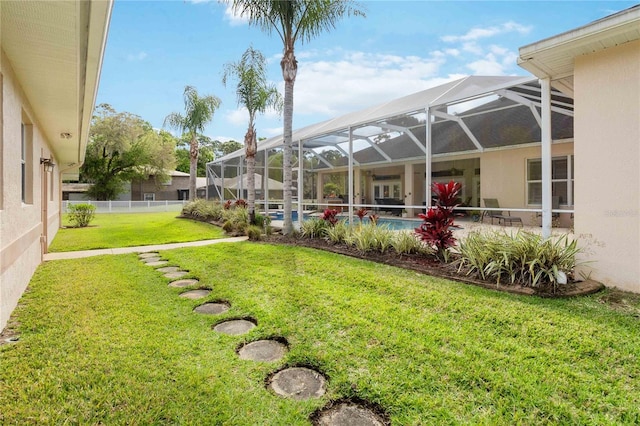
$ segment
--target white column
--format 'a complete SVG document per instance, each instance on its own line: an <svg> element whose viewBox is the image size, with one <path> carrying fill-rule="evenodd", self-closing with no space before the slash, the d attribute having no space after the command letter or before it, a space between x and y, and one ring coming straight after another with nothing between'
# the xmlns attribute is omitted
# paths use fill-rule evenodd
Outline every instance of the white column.
<svg viewBox="0 0 640 426"><path fill-rule="evenodd" d="M541 157L542 179L542 234L543 238L547 238L551 236L552 215L551 211L552 207L552 169L551 165L552 161L551 152L552 135L551 130L551 97L550 78L540 79L541 89L541 117L542 121L541 130Z"/></svg>
<svg viewBox="0 0 640 426"><path fill-rule="evenodd" d="M239 157L239 180L237 188L238 188L237 194L236 198L240 199L240 197L244 199L243 194L244 187L243 186L243 178L244 170L243 157Z"/></svg>
<svg viewBox="0 0 640 426"><path fill-rule="evenodd" d="M358 204L362 203L361 184L361 172L360 167L354 167L354 204Z"/></svg>
<svg viewBox="0 0 640 426"><path fill-rule="evenodd" d="M222 162L221 165L221 192L220 196L221 198L221 202L225 203L224 202L225 200L225 181L224 183L225 177L225 170L224 162Z"/></svg>
<svg viewBox="0 0 640 426"><path fill-rule="evenodd" d="M432 167L431 163L432 159L432 144L431 137L432 139L431 124L431 116L430 109L428 106L426 109L425 138L426 147L425 164L425 187L426 197L425 195L426 206L427 210L431 204L431 183Z"/></svg>
<svg viewBox="0 0 640 426"><path fill-rule="evenodd" d="M413 194L414 190L414 164L405 164L404 171L404 182L403 186L404 188L404 202L406 206L414 205L414 198ZM414 215L413 209L407 208L407 212L410 217Z"/></svg>
<svg viewBox="0 0 640 426"><path fill-rule="evenodd" d="M303 180L304 176L303 157L303 143L301 139L298 142L298 222L299 226L301 226L303 219L304 205L303 207L304 195L304 191Z"/></svg>
<svg viewBox="0 0 640 426"><path fill-rule="evenodd" d="M353 213L354 215L353 206L353 197L354 193L353 189L354 183L353 174L354 170L353 163L353 146L352 129L353 128L349 127L349 133L348 156L348 215L349 223L353 225Z"/></svg>
<svg viewBox="0 0 640 426"><path fill-rule="evenodd" d="M265 205L264 206L265 216L269 216L269 169L268 164L269 150L265 148L264 155L264 170L263 174L264 200Z"/></svg>
<svg viewBox="0 0 640 426"><path fill-rule="evenodd" d="M318 172L317 173L316 189L317 197L317 203L321 203L324 202L324 194L323 181L324 173ZM318 205L319 209L323 210L327 207Z"/></svg>

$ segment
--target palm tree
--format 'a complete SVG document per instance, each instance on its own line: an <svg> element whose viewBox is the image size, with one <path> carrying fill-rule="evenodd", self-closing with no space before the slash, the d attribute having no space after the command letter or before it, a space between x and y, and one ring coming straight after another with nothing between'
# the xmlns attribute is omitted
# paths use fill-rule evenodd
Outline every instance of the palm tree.
<svg viewBox="0 0 640 426"><path fill-rule="evenodd" d="M350 0L223 0L230 4L234 13L247 18L250 24L257 26L268 34L276 31L283 44L283 56L280 62L285 85L284 96L283 138L284 214L283 234L288 234L293 231L292 214L292 172L291 168L292 146L293 94L295 80L297 73L297 60L295 56L295 45L298 40L302 42L309 41L324 31L334 28L339 20L345 16L357 15L364 16L364 11L358 8L357 4ZM298 194L301 202L302 194Z"/></svg>
<svg viewBox="0 0 640 426"><path fill-rule="evenodd" d="M250 223L255 223L255 157L257 150L257 140L255 126L256 113L263 113L269 108L274 108L277 112L282 112L282 98L275 85L269 85L266 76L266 59L261 52L249 47L238 62L227 63L224 68L222 81L225 86L230 78L237 80L236 92L238 104L244 106L249 114L248 128L244 138L248 180L248 189L247 200ZM265 177L268 178L268 174L265 169Z"/></svg>
<svg viewBox="0 0 640 426"><path fill-rule="evenodd" d="M197 163L199 151L199 146L197 136L204 131L204 126L212 120L215 112L219 107L221 102L218 97L211 95L200 97L197 92L196 88L190 86L186 86L183 93L185 108L185 115L174 112L165 117L163 125L178 129L183 133L189 134L190 142L190 170L189 193L189 200L196 199L196 189Z"/></svg>

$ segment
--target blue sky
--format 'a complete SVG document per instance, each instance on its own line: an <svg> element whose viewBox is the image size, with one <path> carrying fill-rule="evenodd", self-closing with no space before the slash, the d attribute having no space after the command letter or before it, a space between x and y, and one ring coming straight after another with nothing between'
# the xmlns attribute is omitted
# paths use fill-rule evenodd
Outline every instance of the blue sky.
<svg viewBox="0 0 640 426"><path fill-rule="evenodd" d="M294 129L399 97L468 75L529 75L515 64L519 47L578 27L636 4L628 1L417 1L361 1L368 17L346 18L335 30L323 34L308 43L295 46L299 67L294 94ZM97 103L109 103L117 110L137 114L157 128L161 128L165 116L172 112L183 112L182 95L185 85L195 86L201 94L215 94L223 103L204 133L214 139L243 141L248 115L238 107L233 85L223 86L221 80L224 64L238 60L250 44L268 58L269 79L283 91L280 61L282 45L278 36L268 36L230 14L225 5L214 1L115 1L102 71ZM258 137L268 137L282 133L282 119L272 112L257 119Z"/></svg>

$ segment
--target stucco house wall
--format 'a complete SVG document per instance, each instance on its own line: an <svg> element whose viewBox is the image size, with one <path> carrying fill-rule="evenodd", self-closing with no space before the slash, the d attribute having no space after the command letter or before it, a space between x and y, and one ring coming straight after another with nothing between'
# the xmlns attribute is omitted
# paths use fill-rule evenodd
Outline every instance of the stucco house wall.
<svg viewBox="0 0 640 426"><path fill-rule="evenodd" d="M2 137L1 141L2 179L2 199L0 209L0 330L4 326L29 281L31 276L41 261L43 248L53 239L59 227L60 175L57 166L52 173L46 173L40 163L40 158L51 158L57 163L38 123L38 117L34 115L22 88L19 83L8 59L3 52L0 71L2 75ZM27 201L22 203L21 170L21 123L26 123L26 136L30 142L26 160L27 180ZM47 236L41 238L46 226ZM45 172L47 180L43 180ZM43 220L43 212L47 216Z"/></svg>
<svg viewBox="0 0 640 426"><path fill-rule="evenodd" d="M574 68L575 107L576 197L575 231L586 252L584 257L595 262L583 268L604 284L640 293L640 39L614 48L576 58Z"/></svg>
<svg viewBox="0 0 640 426"><path fill-rule="evenodd" d="M541 205L533 205L528 203L527 183L527 160L541 158L541 150L539 146L533 147L517 148L485 152L480 156L481 162L481 198L497 198L502 208L541 208ZM572 155L574 146L573 142L564 142L552 144L552 157ZM524 224L539 226L540 220L535 213L527 212L509 212L513 216L518 216L522 218ZM571 214L560 214L558 226L571 227Z"/></svg>

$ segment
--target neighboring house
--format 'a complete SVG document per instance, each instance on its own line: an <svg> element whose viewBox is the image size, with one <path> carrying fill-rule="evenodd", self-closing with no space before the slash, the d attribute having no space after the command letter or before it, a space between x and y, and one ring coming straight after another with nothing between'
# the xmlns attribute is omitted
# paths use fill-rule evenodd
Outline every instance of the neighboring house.
<svg viewBox="0 0 640 426"><path fill-rule="evenodd" d="M189 200L189 182L190 174L176 170L170 172L168 180L161 180L152 175L147 180L139 180L131 182L131 201L146 201ZM197 198L206 198L206 177L198 177L196 183Z"/></svg>
<svg viewBox="0 0 640 426"><path fill-rule="evenodd" d="M91 184L85 183L74 183L62 182L62 201L87 201L92 199L87 194L88 189L91 187ZM116 199L116 201L127 201L131 200L131 186L127 183L125 186L124 191L120 193Z"/></svg>
<svg viewBox="0 0 640 426"><path fill-rule="evenodd" d="M0 1L0 161L1 167L0 190L0 329L4 328L8 319L59 227L61 220L61 182L63 178L77 178L78 170L84 159L112 6L112 1L70 1L60 2Z"/></svg>
<svg viewBox="0 0 640 426"><path fill-rule="evenodd" d="M591 262L585 269L594 278L608 285L640 293L640 5L633 7L571 31L520 48L519 65L541 78L549 80L552 86L573 97L575 106L575 232L585 251L582 258Z"/></svg>

